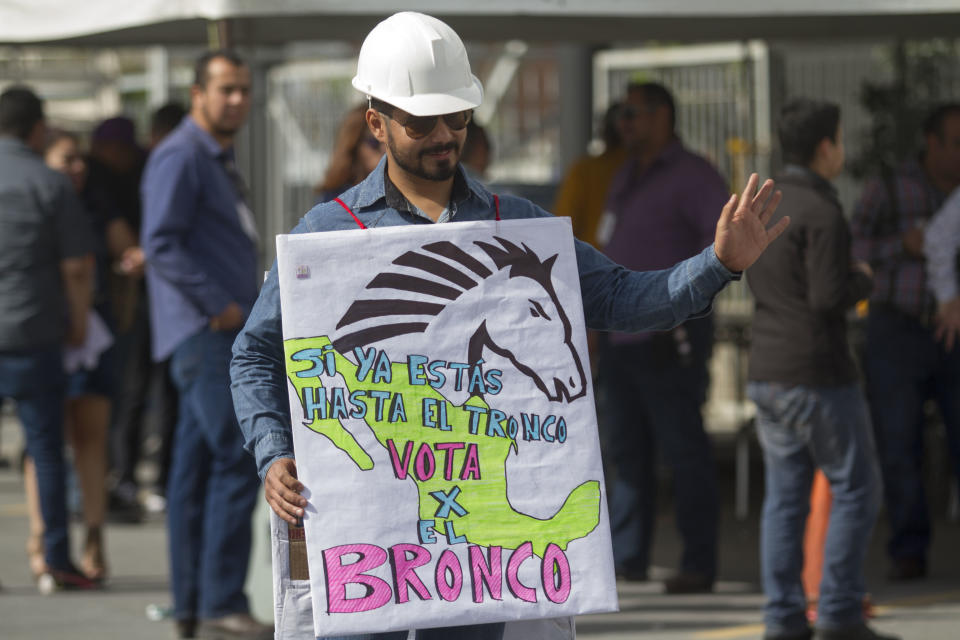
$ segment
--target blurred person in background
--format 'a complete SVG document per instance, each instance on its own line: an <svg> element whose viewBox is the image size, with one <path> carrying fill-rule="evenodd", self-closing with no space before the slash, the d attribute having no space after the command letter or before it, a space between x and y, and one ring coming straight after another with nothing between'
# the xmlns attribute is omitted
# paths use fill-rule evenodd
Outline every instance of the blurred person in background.
<svg viewBox="0 0 960 640"><path fill-rule="evenodd" d="M627 158L627 151L623 144L623 123L633 117L633 107L616 101L608 107L601 121L600 133L604 149L598 156L586 155L577 160L570 168L560 185L552 211L556 215L572 218L574 236L599 248L598 227L604 211L611 182Z"/></svg>
<svg viewBox="0 0 960 640"><path fill-rule="evenodd" d="M608 412L601 424L607 462L614 470L610 493L610 514L615 563L618 575L629 580L647 580L656 511L658 450L672 471L677 528L684 542L679 571L663 583L666 593L711 592L717 571L718 497L712 445L704 429L701 411L709 383L708 363L713 343L713 324L710 316L690 320L666 333L611 334L599 360L599 376ZM599 224L601 245L606 256L630 269L643 271L663 269L698 253L712 243L720 209L729 197L726 183L713 166L703 158L686 149L677 134L675 103L669 91L660 84L645 83L628 86L621 132L630 155L611 183L606 209Z"/></svg>
<svg viewBox="0 0 960 640"><path fill-rule="evenodd" d="M42 158L47 132L42 102L28 87L10 87L0 94L0 309L0 398L14 398L25 435L27 454L33 459L39 504L43 520L44 577L49 576L56 587L85 589L96 586L70 560L64 453L64 400L67 384L64 368L64 344L79 347L85 342L93 287L93 255L95 243L89 220L70 180L63 174L46 167Z"/></svg>
<svg viewBox="0 0 960 640"><path fill-rule="evenodd" d="M178 102L169 102L157 108L152 114L150 122L150 149L154 148L171 132L178 126L187 113L186 109Z"/></svg>
<svg viewBox="0 0 960 640"><path fill-rule="evenodd" d="M890 529L887 550L890 562L888 578L892 580L920 579L927 575L931 528L923 477L925 402L935 399L941 414L954 467L960 469L960 350L940 341L936 297L930 293L924 259L924 228L952 191L960 185L960 104L946 104L933 110L923 125L924 149L918 159L909 159L896 169L866 182L851 222L854 257L869 262L876 275L868 316L864 365L868 399L876 437Z"/></svg>
<svg viewBox="0 0 960 640"><path fill-rule="evenodd" d="M91 135L90 151L87 158L88 168L87 190L89 199L99 211L107 212L117 220L122 220L127 224L114 223L107 231L107 239L112 254L120 255L128 248L136 245L136 232L139 228L141 212L139 185L145 159L144 151L137 142L134 122L126 116L116 116L100 122L94 129Z"/></svg>
<svg viewBox="0 0 960 640"><path fill-rule="evenodd" d="M322 181L315 186L314 190L318 194L320 202L326 202L334 199L348 189L362 181L376 167L384 153L384 147L370 132L366 124L365 115L367 108L364 103L350 109L344 117L340 125L332 153L330 162Z"/></svg>
<svg viewBox="0 0 960 640"><path fill-rule="evenodd" d="M144 399L143 388L149 375L149 358L145 361L141 354L149 345L143 287L144 257L137 238L141 214L139 183L145 154L136 140L135 125L129 117L117 116L102 121L93 130L88 161L89 168L86 192L86 200L91 210L106 218L104 233L109 254L113 259L105 273L109 290L112 320L117 336L115 361L118 380L114 393L114 408L110 433L111 469L109 487L109 507L111 518L123 522L138 522L142 517L142 509L138 499L134 472L139 450L140 422Z"/></svg>
<svg viewBox="0 0 960 640"><path fill-rule="evenodd" d="M937 298L936 337L941 340L948 351L952 351L957 346L960 335L960 282L957 258L960 247L960 186L953 192L938 211L925 231L924 251L929 291ZM960 458L954 452L953 459L957 478L960 479L960 467L956 466Z"/></svg>
<svg viewBox="0 0 960 640"><path fill-rule="evenodd" d="M157 513L166 509L166 489L169 479L173 438L177 419L178 403L177 391L170 373L170 363L167 359L153 364L150 386L153 392L153 402L157 441L156 457L157 473L153 488L144 499L144 504L148 512ZM185 108L179 102L170 102L158 108L151 117L151 151L176 128L187 114ZM143 353L149 358L149 348L145 348Z"/></svg>
<svg viewBox="0 0 960 640"><path fill-rule="evenodd" d="M787 215L792 219L783 241L768 249L746 276L755 301L747 394L757 405L757 430L764 456L765 495L761 526L761 575L767 602L764 613L767 640L806 640L814 634L808 623L806 596L801 579L804 556L803 534L810 507L810 491L816 469L823 470L833 494L823 558L823 575L819 588L816 628L817 640L893 640L865 626L863 607L865 592L864 564L871 534L881 503L881 482L868 411L847 337L846 313L871 292L872 273L868 264L850 258L851 235L832 181L843 172L845 154L838 106L799 98L786 104L780 114L779 133L786 168L777 180L785 196L775 219Z"/></svg>
<svg viewBox="0 0 960 640"><path fill-rule="evenodd" d="M467 125L467 134L461 154L461 163L467 172L468 176L485 183L487 181L485 176L492 157L492 146L485 128L471 120Z"/></svg>
<svg viewBox="0 0 960 640"><path fill-rule="evenodd" d="M114 519L135 522L141 520L143 507L151 513L163 512L166 504L165 496L169 473L172 441L177 415L177 394L169 373L169 360L154 363L151 356L149 300L146 295L142 267L134 271L123 269L123 262L114 277L115 284L122 292L124 303L118 306L118 314L124 318L122 376L122 385L117 396L117 407L112 434L113 486L111 493L111 505ZM180 122L187 113L180 103L172 102L161 106L151 114L150 127L151 149L155 148ZM143 459L147 442L152 442L151 452L156 462L156 478L148 493L141 500L138 467ZM144 264L143 251L135 234L127 254L137 257L139 266ZM148 419L152 417L153 437L144 438ZM140 222L138 214L127 218L138 225L131 231L138 235ZM131 132L124 143L128 149L137 145ZM132 204L128 209L133 214Z"/></svg>
<svg viewBox="0 0 960 640"><path fill-rule="evenodd" d="M251 519L259 485L255 464L243 449L243 439L233 407L229 375L231 346L254 303L262 276L257 261L259 240L245 185L236 167L233 143L250 110L251 70L241 58L231 51L212 51L197 59L189 114L150 154L142 185L144 216L141 237L147 260L147 282L150 299L152 353L155 361L170 358L170 370L180 396L167 495L167 529L176 633L180 638L273 638L273 627L256 622L249 614L249 604L244 591L252 542Z"/></svg>
<svg viewBox="0 0 960 640"><path fill-rule="evenodd" d="M86 531L80 568L86 577L97 582L104 581L107 573L103 532L106 509L107 439L114 383L113 350L108 347L99 354L94 354L67 375L66 427L67 441L73 451L73 466L79 481L82 498L82 516ZM81 199L85 190L87 171L77 135L62 131L50 131L43 156L47 166L66 175ZM36 577L47 572L43 551L43 523L33 461L27 458L24 469L30 527L30 537L27 545L31 569ZM105 228L108 220L87 208L96 238L93 307L99 321L110 318L105 273L110 266L105 239Z"/></svg>
<svg viewBox="0 0 960 640"><path fill-rule="evenodd" d="M598 226L603 216L611 183L627 157L627 151L623 144L623 125L632 112L632 107L628 108L621 102L614 102L606 110L600 123L600 134L603 144L603 151L598 155L587 154L575 161L566 174L558 189L552 212L558 216L571 218L573 234L577 238L597 248L602 248L598 238ZM602 332L588 331L587 336L592 374L595 379L598 371L599 353L608 336ZM596 400L600 404L603 391L598 389Z"/></svg>

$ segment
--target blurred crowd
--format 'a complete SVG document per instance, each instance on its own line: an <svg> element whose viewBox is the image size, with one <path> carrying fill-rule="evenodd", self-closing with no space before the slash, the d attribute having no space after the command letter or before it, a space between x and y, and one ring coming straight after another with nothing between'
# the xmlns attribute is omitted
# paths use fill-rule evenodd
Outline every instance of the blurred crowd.
<svg viewBox="0 0 960 640"><path fill-rule="evenodd" d="M239 637L270 637L270 630L250 619L242 590L249 554L249 521L259 481L236 424L227 375L230 347L257 297L259 239L247 189L234 163L232 143L250 108L250 74L243 61L230 52L211 52L198 61L190 105L167 104L154 111L149 132L138 133L129 117L113 116L86 132L48 127L40 98L27 87L10 87L0 95L0 328L0 396L14 398L26 433L23 472L31 528L26 546L30 571L50 588L96 589L110 575L105 525L108 519L137 524L151 513L166 513L170 523L173 590L179 637L193 637L200 617ZM766 470L761 556L768 638L806 638L811 619L845 628L871 610L863 577L863 556L882 505L886 507L890 580L916 580L928 574L931 529L922 469L928 400L936 401L954 473L960 476L960 307L956 259L960 234L960 104L941 105L925 121L918 153L867 181L851 216L843 213L833 182L844 168L842 115L836 105L796 99L785 106L777 123L784 165L777 179L785 197L776 218L789 214L792 226L745 276L756 301L748 378ZM625 581L649 580L661 463L671 471L676 526L684 545L676 571L664 584L665 593L710 593L718 576L719 499L716 465L702 415L715 330L709 314L662 333L591 335L616 570ZM664 270L713 243L718 217L733 187L707 160L683 145L672 92L657 83L635 83L605 112L600 128L603 150L573 163L558 189L553 213L572 218L574 234L631 270ZM320 203L336 198L375 170L386 149L367 127L367 103L345 113L326 173L314 188ZM495 151L483 128L471 120L461 158L470 176L482 182ZM848 339L853 308L869 299L862 353L854 354ZM218 264L188 257L186 246L234 255L235 273L214 273ZM67 524L70 511L83 521L85 537L78 562L69 557Z"/></svg>
<svg viewBox="0 0 960 640"><path fill-rule="evenodd" d="M811 638L813 621L825 627L822 638L886 638L865 625L854 626L872 611L863 576L864 558L880 506L885 503L889 527L889 580L917 580L927 576L932 528L924 485L925 435L931 401L940 410L933 424L943 429L954 482L960 478L960 350L956 350L960 221L960 104L939 105L924 121L917 153L866 181L851 217L844 214L833 182L844 170L842 115L836 105L797 98L783 107L777 122L783 166L776 179L784 197L771 223L789 215L791 225L745 275L754 299L747 391L757 408L756 427L765 462L765 498L761 524L761 577L767 600L765 639ZM690 320L667 334L595 337L600 422L607 472L617 575L628 580L647 580L656 506L658 455L672 476L676 526L684 545L677 573L663 584L666 593L711 592L717 572L717 483L711 448L701 420L713 333L709 318ZM630 84L623 101L608 108L601 126L605 151L574 163L562 184L553 212L572 217L576 233L620 263L638 269L666 268L712 242L716 209L727 198L728 184L706 161L685 149L676 129L676 108L668 89L655 83ZM865 338L856 354L849 342L851 318L864 325ZM848 629L831 636L829 628Z"/></svg>
<svg viewBox="0 0 960 640"><path fill-rule="evenodd" d="M176 404L165 368L151 362L144 282L144 255L139 245L141 214L139 183L149 149L139 145L133 120L123 116L108 118L86 133L48 127L39 98L24 86L4 91L2 108L5 163L21 155L20 167L26 176L47 180L43 213L53 218L30 219L30 204L6 197L2 204L5 242L12 242L4 282L5 302L18 306L18 313L4 324L4 353L26 353L49 349L66 331L67 349L57 376L30 393L55 391L64 397L63 422L71 465L66 470L66 485L59 500L86 526L83 554L78 567L46 553L44 518L40 509L46 486L38 486L38 471L49 473L50 460L37 461L31 437L21 459L31 528L26 548L34 577L50 576L69 586L94 586L108 577L104 531L106 518L126 522L141 522L146 512L162 512ZM173 102L156 110L151 120L150 145L155 146L185 115L184 107ZM64 283L44 282L50 289L48 302L30 289L27 269L57 269ZM65 329L55 325L46 330L35 328L41 314L64 305L56 292L65 297L70 320ZM156 470L142 487L136 469L146 454ZM4 393L16 399L25 425L38 416L23 416L24 391ZM20 183L20 191L41 186ZM41 163L60 178L43 171ZM54 406L52 395L43 401Z"/></svg>

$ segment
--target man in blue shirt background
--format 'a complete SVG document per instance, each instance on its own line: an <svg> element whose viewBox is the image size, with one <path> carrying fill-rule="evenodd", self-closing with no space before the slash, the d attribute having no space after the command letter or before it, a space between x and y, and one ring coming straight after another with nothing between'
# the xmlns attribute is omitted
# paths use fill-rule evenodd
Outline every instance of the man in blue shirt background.
<svg viewBox="0 0 960 640"><path fill-rule="evenodd" d="M257 296L257 239L252 215L247 207L243 183L234 165L233 138L247 118L250 104L250 72L243 60L228 51L206 53L197 63L189 116L151 153L142 184L143 213L142 246L147 257L153 356L156 361L171 357L171 373L180 395L180 414L174 438L168 495L168 531L174 610L179 637L270 638L273 630L252 620L244 590L251 544L251 517L258 489L256 470L244 450L229 391L230 348Z"/></svg>

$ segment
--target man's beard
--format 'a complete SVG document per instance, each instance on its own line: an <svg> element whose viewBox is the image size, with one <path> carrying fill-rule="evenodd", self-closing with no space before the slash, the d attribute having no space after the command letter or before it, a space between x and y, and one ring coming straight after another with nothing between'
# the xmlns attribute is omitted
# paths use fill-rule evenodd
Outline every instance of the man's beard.
<svg viewBox="0 0 960 640"><path fill-rule="evenodd" d="M235 136L242 126L243 120L238 126L227 126L213 118L210 112L204 108L204 116L209 124L213 133L217 136L228 138L232 138Z"/></svg>
<svg viewBox="0 0 960 640"><path fill-rule="evenodd" d="M223 137L232 138L236 135L240 128L241 127L233 127L229 128L217 125L214 125L214 133L219 136Z"/></svg>
<svg viewBox="0 0 960 640"><path fill-rule="evenodd" d="M388 129L387 134L387 143L393 158L399 167L408 173L423 179L440 182L448 180L454 176L460 155L460 147L455 141L422 149L414 155L413 153L406 154L400 151L395 144L392 134ZM429 153L448 150L454 151L449 160L438 162L433 170L428 170L424 163L424 156Z"/></svg>

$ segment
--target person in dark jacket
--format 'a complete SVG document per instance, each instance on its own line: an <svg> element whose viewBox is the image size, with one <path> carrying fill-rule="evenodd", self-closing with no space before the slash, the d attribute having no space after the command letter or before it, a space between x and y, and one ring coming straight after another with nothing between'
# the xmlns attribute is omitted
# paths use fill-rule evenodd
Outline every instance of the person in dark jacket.
<svg viewBox="0 0 960 640"><path fill-rule="evenodd" d="M844 156L839 108L832 104L799 99L784 106L778 128L786 167L779 180L785 197L776 216L789 215L792 222L782 242L771 247L746 276L756 304L750 359L748 394L757 405L757 427L765 464L766 490L761 526L761 566L764 591L768 599L765 609L766 639L811 639L802 584L803 535L813 474L819 467L829 480L834 499L826 544L817 620L817 637L824 640L887 639L865 625L862 610L865 554L881 501L880 477L866 403L847 341L846 312L871 292L872 274L867 264L850 260L851 235L831 181L843 171Z"/></svg>

